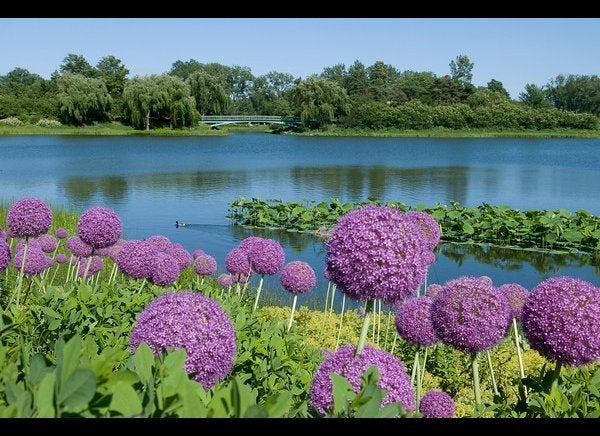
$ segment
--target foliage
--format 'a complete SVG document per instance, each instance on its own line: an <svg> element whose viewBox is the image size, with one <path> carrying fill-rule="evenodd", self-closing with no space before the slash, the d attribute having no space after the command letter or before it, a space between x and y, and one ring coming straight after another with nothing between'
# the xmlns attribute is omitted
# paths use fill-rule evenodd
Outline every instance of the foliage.
<svg viewBox="0 0 600 436"><path fill-rule="evenodd" d="M15 117L10 117L6 118L0 119L0 124L16 127L23 126L24 123L22 121Z"/></svg>
<svg viewBox="0 0 600 436"><path fill-rule="evenodd" d="M449 65L450 65L450 69L451 75L452 80L463 83L471 83L473 74L472 75L472 70L475 64L465 55L458 55L455 60L452 60Z"/></svg>
<svg viewBox="0 0 600 436"><path fill-rule="evenodd" d="M59 127L63 125L57 120L42 118L36 123L37 126L53 128L54 127Z"/></svg>
<svg viewBox="0 0 600 436"><path fill-rule="evenodd" d="M227 110L231 103L229 96L225 93L224 84L220 79L214 77L203 71L199 70L189 75L186 81L189 85L191 94L195 100L195 105L196 109L200 115L217 115L226 113Z"/></svg>
<svg viewBox="0 0 600 436"><path fill-rule="evenodd" d="M579 112L588 112L596 115L600 115L600 77L596 75L576 75L570 74L565 77L564 75L559 75L547 85L548 91L548 96L553 102L555 107L568 111Z"/></svg>
<svg viewBox="0 0 600 436"><path fill-rule="evenodd" d="M333 82L315 77L313 77L298 82L290 92L291 99L298 109L298 114L305 125L316 127L320 127L326 124L332 123L336 117L347 113L349 109L349 104L345 90Z"/></svg>
<svg viewBox="0 0 600 436"><path fill-rule="evenodd" d="M58 91L57 97L61 118L68 124L80 125L107 120L109 116L112 100L103 81L96 78L88 78L79 74L75 74L67 72L61 75L57 79Z"/></svg>

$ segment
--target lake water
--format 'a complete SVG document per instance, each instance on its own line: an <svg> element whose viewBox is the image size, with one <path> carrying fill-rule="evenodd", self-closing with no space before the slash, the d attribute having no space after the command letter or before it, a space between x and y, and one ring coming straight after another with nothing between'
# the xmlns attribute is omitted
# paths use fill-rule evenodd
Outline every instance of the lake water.
<svg viewBox="0 0 600 436"><path fill-rule="evenodd" d="M291 201L340 199L344 201L363 201L370 197L404 202L409 205L457 202L467 206L476 206L484 202L494 205L502 204L521 209L585 209L596 215L600 214L600 139L504 139L356 138L288 136L257 133L237 133L221 137L116 137L0 136L0 199L10 202L23 197L36 197L79 213L92 206L111 207L123 220L124 239L141 239L157 234L165 235L190 251L201 248L217 260L219 271L223 273L225 256L242 239L253 234L280 240L286 252L286 261L303 260L312 264L319 279L317 289L299 298L300 304L321 305L326 287L322 274L325 256L323 244L312 236L276 231L254 231L231 225L227 219L228 203L239 197ZM441 283L461 275L488 275L497 284L516 282L530 289L546 278L559 275L571 275L600 285L600 267L587 264L585 258L554 256L467 246L444 245L437 248L437 261L429 269L428 281ZM291 302L275 276L267 278L265 293L280 298L284 303ZM191 224L184 228L175 228L175 220Z"/></svg>

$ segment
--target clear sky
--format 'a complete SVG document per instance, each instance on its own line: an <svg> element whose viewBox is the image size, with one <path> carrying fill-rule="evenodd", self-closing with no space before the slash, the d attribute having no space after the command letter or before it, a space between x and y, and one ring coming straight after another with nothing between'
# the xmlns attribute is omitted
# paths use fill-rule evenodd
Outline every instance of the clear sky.
<svg viewBox="0 0 600 436"><path fill-rule="evenodd" d="M321 73L324 67L342 63L349 67L356 59L368 66L380 60L400 70L430 71L439 76L449 73L449 62L461 54L467 55L474 64L473 84L484 87L491 78L502 82L513 98L517 98L528 82L541 86L560 74L600 75L600 19L596 18L191 18L0 18L0 76L18 66L48 79L68 53L83 55L93 66L105 55L115 55L130 71L130 76L166 73L174 61L194 59L202 63L217 62L226 65L248 66L254 75L261 75L273 70L304 78L312 74Z"/></svg>

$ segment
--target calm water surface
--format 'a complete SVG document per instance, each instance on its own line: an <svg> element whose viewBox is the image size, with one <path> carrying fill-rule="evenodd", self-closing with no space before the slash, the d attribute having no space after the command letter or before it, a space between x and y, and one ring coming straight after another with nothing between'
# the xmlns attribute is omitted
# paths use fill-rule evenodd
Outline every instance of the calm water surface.
<svg viewBox="0 0 600 436"><path fill-rule="evenodd" d="M34 196L80 213L92 206L101 205L115 209L124 223L124 238L138 239L161 233L190 250L201 248L216 258L222 273L226 254L244 237L255 234L280 240L286 252L286 261L304 260L312 265L321 281L315 291L299 298L301 304L317 304L326 288L322 275L325 253L322 243L311 236L283 232L253 231L230 225L226 218L229 202L239 197L292 201L340 199L344 201L363 201L370 197L404 202L408 205L446 203L455 200L466 206L476 206L484 202L494 205L504 204L521 209L585 209L596 215L600 215L600 139L449 139L409 138L336 138L284 136L255 133L237 133L226 137L102 137L0 136L0 199L10 202L26 196ZM561 257L478 247L444 245L438 247L436 263L429 269L429 282L442 282L465 274L490 276L496 285L515 281L530 289L545 278L558 275L572 275L600 285L600 269L577 257ZM267 292L280 297L286 303L292 299L281 290L276 276L267 281ZM174 228L175 220L192 224L185 228Z"/></svg>

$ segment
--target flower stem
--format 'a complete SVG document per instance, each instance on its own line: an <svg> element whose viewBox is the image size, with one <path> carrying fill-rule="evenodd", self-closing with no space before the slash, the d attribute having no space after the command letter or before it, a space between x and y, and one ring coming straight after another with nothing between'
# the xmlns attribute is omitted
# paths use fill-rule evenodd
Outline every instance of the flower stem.
<svg viewBox="0 0 600 436"><path fill-rule="evenodd" d="M388 315L386 325L385 336L385 340L383 350L387 349L388 337L389 328L390 324L391 316L391 309L388 313Z"/></svg>
<svg viewBox="0 0 600 436"><path fill-rule="evenodd" d="M92 252L88 258L84 272L83 276L82 277L82 281L88 279L88 275L91 263L92 262L93 252Z"/></svg>
<svg viewBox="0 0 600 436"><path fill-rule="evenodd" d="M516 319L514 317L513 319L513 328L515 336L515 343L517 351L518 360L519 362L520 374L522 381L525 377L524 366L520 347L519 340L519 336ZM528 394L527 386L524 386L524 390L525 396L526 398Z"/></svg>
<svg viewBox="0 0 600 436"><path fill-rule="evenodd" d="M293 300L290 317L289 322L287 327L287 331L289 332L291 328L294 313L297 301L297 294L295 294Z"/></svg>
<svg viewBox="0 0 600 436"><path fill-rule="evenodd" d="M416 403L415 410L419 410L419 405L421 396L422 384L422 375L424 371L424 365L422 368L420 363L420 359L417 354L417 365L416 386Z"/></svg>
<svg viewBox="0 0 600 436"><path fill-rule="evenodd" d="M253 314L256 309L258 304L259 299L263 284L264 275L261 275L259 282L258 289L257 287L257 292L254 304L252 311ZM290 320L290 324L291 326L291 322Z"/></svg>
<svg viewBox="0 0 600 436"><path fill-rule="evenodd" d="M415 382L415 377L417 376L419 361L419 351L417 348L417 352L416 350L411 374L411 384L414 384Z"/></svg>
<svg viewBox="0 0 600 436"><path fill-rule="evenodd" d="M377 340L376 342L379 347L380 338L381 322L382 305L382 301L380 298L378 306L378 314L377 333Z"/></svg>
<svg viewBox="0 0 600 436"><path fill-rule="evenodd" d="M479 353L475 352L472 357L472 362L473 380L475 400L476 410L482 405L481 396L479 375L478 362Z"/></svg>
<svg viewBox="0 0 600 436"><path fill-rule="evenodd" d="M20 296L21 291L25 265L27 251L28 245L28 239L26 236L23 252L23 256L22 260L21 265L18 282L16 296L16 305L19 306Z"/></svg>
<svg viewBox="0 0 600 436"><path fill-rule="evenodd" d="M336 340L336 349L339 345L339 342L341 334L342 328L343 318L345 306L345 294L343 294L342 305L340 319L340 323L338 331L337 339Z"/></svg>
<svg viewBox="0 0 600 436"><path fill-rule="evenodd" d="M325 301L325 305L323 315L322 323L321 328L319 334L319 339L321 339L327 318L328 312L328 303L331 284L332 283L328 281L327 290Z"/></svg>
<svg viewBox="0 0 600 436"><path fill-rule="evenodd" d="M355 354L356 357L361 353L364 347L366 339L368 332L371 312L373 307L374 300L367 302L363 324L360 335ZM368 304L371 302L371 305Z"/></svg>
<svg viewBox="0 0 600 436"><path fill-rule="evenodd" d="M394 338L393 340L391 349L390 354L393 354L394 352L395 347L398 336L398 334L396 330L394 333Z"/></svg>
<svg viewBox="0 0 600 436"><path fill-rule="evenodd" d="M487 355L487 359L493 386L494 393L495 395L499 395L499 391L498 390L494 371L492 362L490 350L488 349L486 353Z"/></svg>
<svg viewBox="0 0 600 436"><path fill-rule="evenodd" d="M332 314L334 301L335 297L336 285L335 282L332 287L332 293L330 307L330 315Z"/></svg>
<svg viewBox="0 0 600 436"><path fill-rule="evenodd" d="M552 389L552 388L558 385L558 381L559 379L562 366L561 362L557 361L554 369L552 383L551 382L549 393Z"/></svg>

